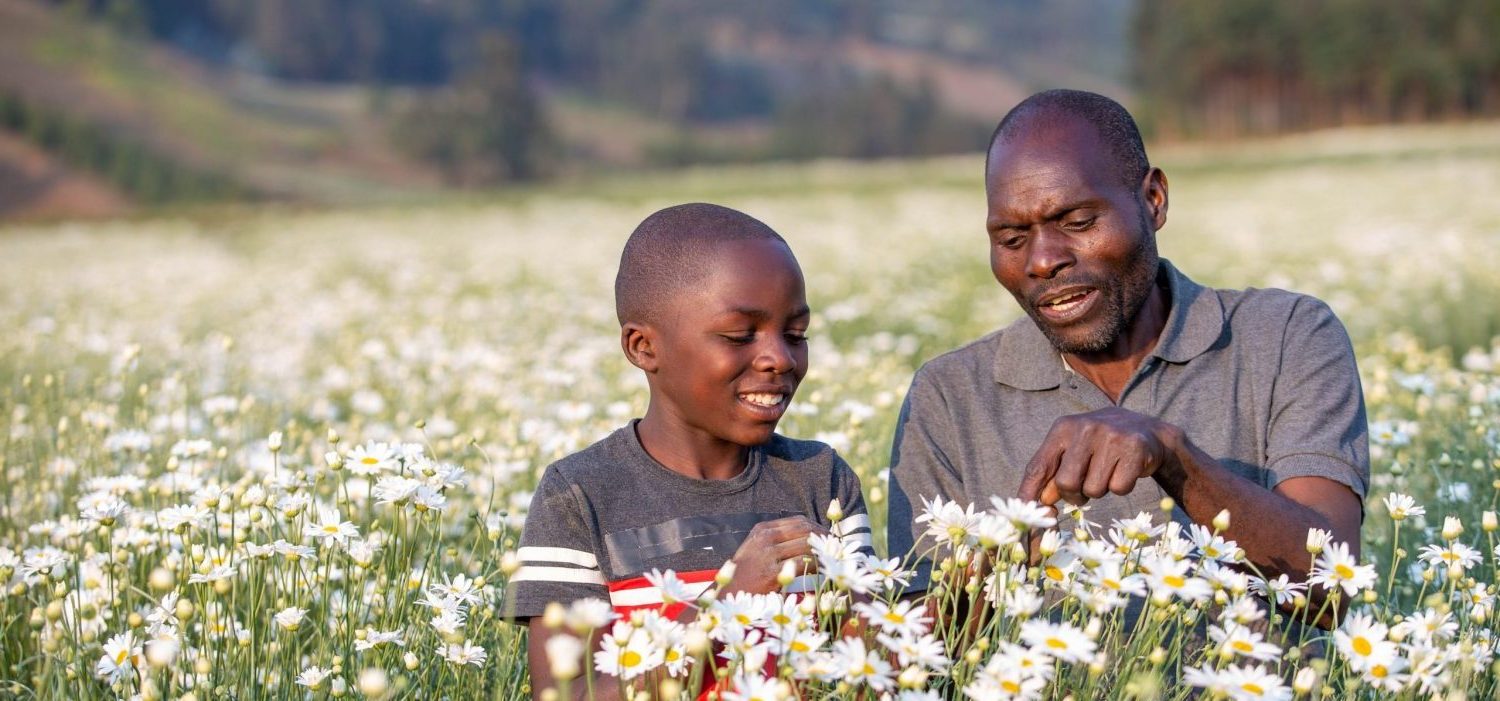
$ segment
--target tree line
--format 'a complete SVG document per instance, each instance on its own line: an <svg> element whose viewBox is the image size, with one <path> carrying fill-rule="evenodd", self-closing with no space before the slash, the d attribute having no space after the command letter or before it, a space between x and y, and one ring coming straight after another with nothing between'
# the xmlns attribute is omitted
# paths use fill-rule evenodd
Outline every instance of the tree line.
<svg viewBox="0 0 1500 701"><path fill-rule="evenodd" d="M1130 31L1134 43L1133 76L1147 123L1160 135L1217 136L1288 131L1346 124L1435 120L1500 115L1500 3L1493 0L1310 0L1293 3L1265 0L1202 2L1191 0L1139 0Z"/></svg>

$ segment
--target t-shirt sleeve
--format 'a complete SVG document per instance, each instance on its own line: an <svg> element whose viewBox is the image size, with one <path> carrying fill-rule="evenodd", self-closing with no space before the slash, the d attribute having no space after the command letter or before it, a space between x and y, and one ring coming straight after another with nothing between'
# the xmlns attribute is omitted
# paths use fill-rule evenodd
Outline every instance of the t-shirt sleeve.
<svg viewBox="0 0 1500 701"><path fill-rule="evenodd" d="M1266 460L1270 488L1293 477L1314 476L1330 479L1349 486L1363 501L1370 478L1367 418L1352 345L1343 326L1325 303L1311 298L1302 298L1293 307L1284 337L1281 364L1273 387Z"/></svg>
<svg viewBox="0 0 1500 701"><path fill-rule="evenodd" d="M584 598L609 599L606 583L599 566L592 521L572 482L553 466L546 471L533 497L517 553L522 565L510 579L511 603L510 617L518 621L541 615L548 604L555 601L565 604Z"/></svg>
<svg viewBox="0 0 1500 701"><path fill-rule="evenodd" d="M833 525L832 532L844 540L858 543L862 552L870 555L874 555L873 540L870 518L858 476L842 457L835 452L833 456L834 482L833 496L839 500L843 515L840 521Z"/></svg>
<svg viewBox="0 0 1500 701"><path fill-rule="evenodd" d="M924 528L914 520L920 515L922 501L940 497L946 500L963 500L965 494L960 473L950 457L951 447L957 445L951 418L939 390L928 378L925 369L917 372L899 415L892 448L887 529L887 542L891 556L904 558L916 572L907 591L925 591L928 587L935 544L930 538L921 537Z"/></svg>

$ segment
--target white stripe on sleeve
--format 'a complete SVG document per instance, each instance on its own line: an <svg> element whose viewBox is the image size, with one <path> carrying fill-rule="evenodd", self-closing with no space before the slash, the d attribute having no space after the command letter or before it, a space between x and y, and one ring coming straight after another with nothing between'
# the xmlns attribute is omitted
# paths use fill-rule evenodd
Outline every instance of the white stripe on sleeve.
<svg viewBox="0 0 1500 701"><path fill-rule="evenodd" d="M833 534L845 537L859 529L864 528L868 529L870 525L869 516L866 514L858 514L849 516L837 523L833 529Z"/></svg>
<svg viewBox="0 0 1500 701"><path fill-rule="evenodd" d="M554 547L526 546L518 549L517 556L523 562L549 562L570 564L588 568L598 569L598 562L595 553L567 548Z"/></svg>
<svg viewBox="0 0 1500 701"><path fill-rule="evenodd" d="M509 581L513 582L549 582L606 585L605 579L598 570L557 567L533 566L522 566Z"/></svg>

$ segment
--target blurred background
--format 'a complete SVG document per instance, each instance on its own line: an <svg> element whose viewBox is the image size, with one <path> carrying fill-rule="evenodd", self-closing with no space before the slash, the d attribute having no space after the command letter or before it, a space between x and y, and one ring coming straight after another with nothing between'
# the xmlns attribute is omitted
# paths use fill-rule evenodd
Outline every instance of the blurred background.
<svg viewBox="0 0 1500 701"><path fill-rule="evenodd" d="M1100 91L1128 104L1153 142L1219 140L1350 125L1494 118L1500 111L1500 5L1496 0L1350 0L1199 2L1191 0L932 0L764 0L743 4L683 0L0 0L0 219L101 217L202 203L234 202L348 205L418 201L617 173L719 163L917 156L980 150L993 124L1014 103L1036 89L1063 86Z"/></svg>

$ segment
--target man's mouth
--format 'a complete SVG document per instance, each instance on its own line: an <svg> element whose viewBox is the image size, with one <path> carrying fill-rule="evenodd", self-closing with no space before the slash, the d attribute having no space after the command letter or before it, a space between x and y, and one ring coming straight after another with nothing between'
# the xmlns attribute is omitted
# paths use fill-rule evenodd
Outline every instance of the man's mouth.
<svg viewBox="0 0 1500 701"><path fill-rule="evenodd" d="M1091 306L1098 293L1097 289L1089 287L1073 288L1043 296L1034 305L1040 314L1053 323L1064 323L1081 317Z"/></svg>

